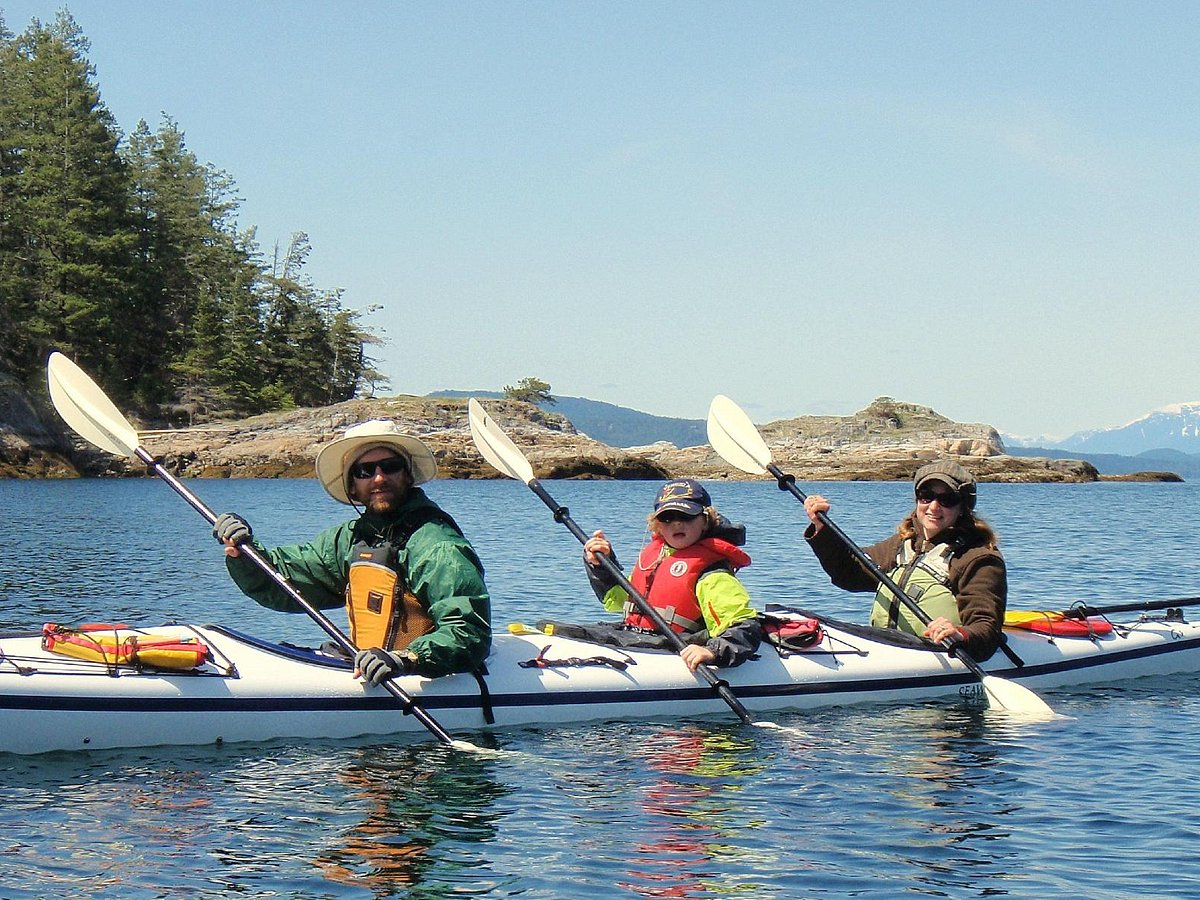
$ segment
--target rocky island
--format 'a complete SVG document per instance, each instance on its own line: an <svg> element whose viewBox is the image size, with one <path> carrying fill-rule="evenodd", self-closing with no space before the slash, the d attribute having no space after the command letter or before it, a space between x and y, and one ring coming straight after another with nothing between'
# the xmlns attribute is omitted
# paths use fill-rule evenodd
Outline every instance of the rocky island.
<svg viewBox="0 0 1200 900"><path fill-rule="evenodd" d="M404 396L355 400L324 407L299 409L170 430L149 427L139 431L143 445L178 476L208 478L311 477L315 452L351 425L372 418L387 418L429 443L438 460L441 478L502 478L480 457L469 435L466 399ZM988 425L956 423L927 407L882 397L852 416L807 416L764 424L759 428L778 466L802 480L904 480L929 459L956 458L985 481L1032 482L1085 482L1099 479L1096 468L1084 461L1010 456L996 430ZM484 405L527 456L539 478L659 479L673 477L732 479L749 477L728 465L707 445L680 449L666 442L633 448L614 448L582 434L563 416L520 401L490 398ZM144 467L132 460L116 458L90 447L66 428L53 413L9 383L0 383L0 477L134 476Z"/></svg>

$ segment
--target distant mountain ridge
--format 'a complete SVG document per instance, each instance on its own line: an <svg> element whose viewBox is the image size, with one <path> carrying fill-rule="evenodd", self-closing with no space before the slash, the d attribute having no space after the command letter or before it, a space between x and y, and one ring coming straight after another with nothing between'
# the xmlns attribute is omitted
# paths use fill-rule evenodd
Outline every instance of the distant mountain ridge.
<svg viewBox="0 0 1200 900"><path fill-rule="evenodd" d="M1200 453L1200 401L1165 406L1125 425L1113 428L1077 432L1057 445L1060 449L1100 453L1111 453L1135 456L1149 451L1170 450L1191 454Z"/></svg>
<svg viewBox="0 0 1200 900"><path fill-rule="evenodd" d="M1008 451L1012 456L1031 457L1043 457L1053 459L1077 459L1089 462L1103 475L1125 475L1144 472L1171 472L1188 479L1200 478L1200 454L1192 454L1166 449L1150 450L1133 456L1109 453L1092 453L1048 447L1009 447Z"/></svg>
<svg viewBox="0 0 1200 900"><path fill-rule="evenodd" d="M679 448L698 446L708 443L706 422L702 420L683 419L658 416L604 402L584 398L556 396L554 405L542 404L543 408L563 415L570 420L577 430L596 440L613 447L624 448L645 446L663 441L668 442ZM431 393L425 396L496 398L503 397L503 392L487 391L442 390Z"/></svg>
<svg viewBox="0 0 1200 900"><path fill-rule="evenodd" d="M1085 460L1105 475L1122 475L1150 471L1170 471L1187 478L1200 478L1200 401L1164 407L1120 428L1079 432L1060 442L1047 441L1037 446L1026 446L1026 442L1007 435L1002 436L1007 452L1014 456ZM702 420L678 419L654 415L604 402L576 397L556 397L557 402L543 408L566 416L580 432L611 447L641 447L665 441L681 449L708 444L706 422ZM503 396L502 392L446 390L432 393L426 396L498 398Z"/></svg>

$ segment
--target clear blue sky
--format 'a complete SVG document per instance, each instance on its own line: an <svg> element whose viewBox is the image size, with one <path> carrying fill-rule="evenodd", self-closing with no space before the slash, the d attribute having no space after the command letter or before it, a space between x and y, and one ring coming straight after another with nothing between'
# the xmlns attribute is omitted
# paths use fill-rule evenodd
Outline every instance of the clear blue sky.
<svg viewBox="0 0 1200 900"><path fill-rule="evenodd" d="M530 375L547 380L556 394L583 396L666 415L702 419L713 394L728 393L760 421L807 413L850 414L883 393L1022 436L1118 425L1166 404L1200 399L1200 4L1189 2L629 2L145 2L77 0L66 5L88 37L103 99L123 129L173 116L197 157L230 173L244 198L240 222L256 226L265 250L304 230L313 244L309 273L320 288L342 287L349 307L384 306L367 320L390 340L378 355L397 392L499 388ZM0 0L10 31L53 18L60 1Z"/></svg>

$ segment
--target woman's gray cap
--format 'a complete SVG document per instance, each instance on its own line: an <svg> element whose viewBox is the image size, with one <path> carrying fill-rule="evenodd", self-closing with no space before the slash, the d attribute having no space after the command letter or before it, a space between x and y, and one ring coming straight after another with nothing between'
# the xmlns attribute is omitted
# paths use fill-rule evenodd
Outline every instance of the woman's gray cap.
<svg viewBox="0 0 1200 900"><path fill-rule="evenodd" d="M953 461L944 460L925 465L918 469L914 476L914 490L918 490L925 484L931 481L940 481L962 496L969 509L974 509L976 501L976 480L971 472Z"/></svg>

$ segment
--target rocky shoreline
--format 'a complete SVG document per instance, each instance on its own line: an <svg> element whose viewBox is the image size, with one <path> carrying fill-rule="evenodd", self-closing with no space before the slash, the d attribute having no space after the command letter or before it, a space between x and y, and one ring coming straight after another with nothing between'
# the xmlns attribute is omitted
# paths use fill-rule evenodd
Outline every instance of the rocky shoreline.
<svg viewBox="0 0 1200 900"><path fill-rule="evenodd" d="M503 478L480 457L470 437L465 399L399 396L390 398L358 399L325 407L266 414L242 420L215 422L193 428L139 431L143 446L180 477L219 478L311 477L316 451L351 425L372 418L387 418L429 443L438 461L440 478ZM880 398L865 409L845 418L808 416L765 424L760 430L780 468L802 480L904 480L930 459L953 458L972 470L984 482L1093 482L1101 479L1094 467L1085 461L1009 456L997 432L988 425L955 423L926 407ZM750 477L726 464L709 446L677 448L666 442L638 448L613 448L580 433L562 416L516 400L487 400L488 411L527 456L538 478L653 479L680 477L743 479ZM139 476L145 468L133 460L116 458L89 446L12 385L0 383L0 477L50 478ZM1120 477L1138 480L1180 480L1169 472Z"/></svg>

